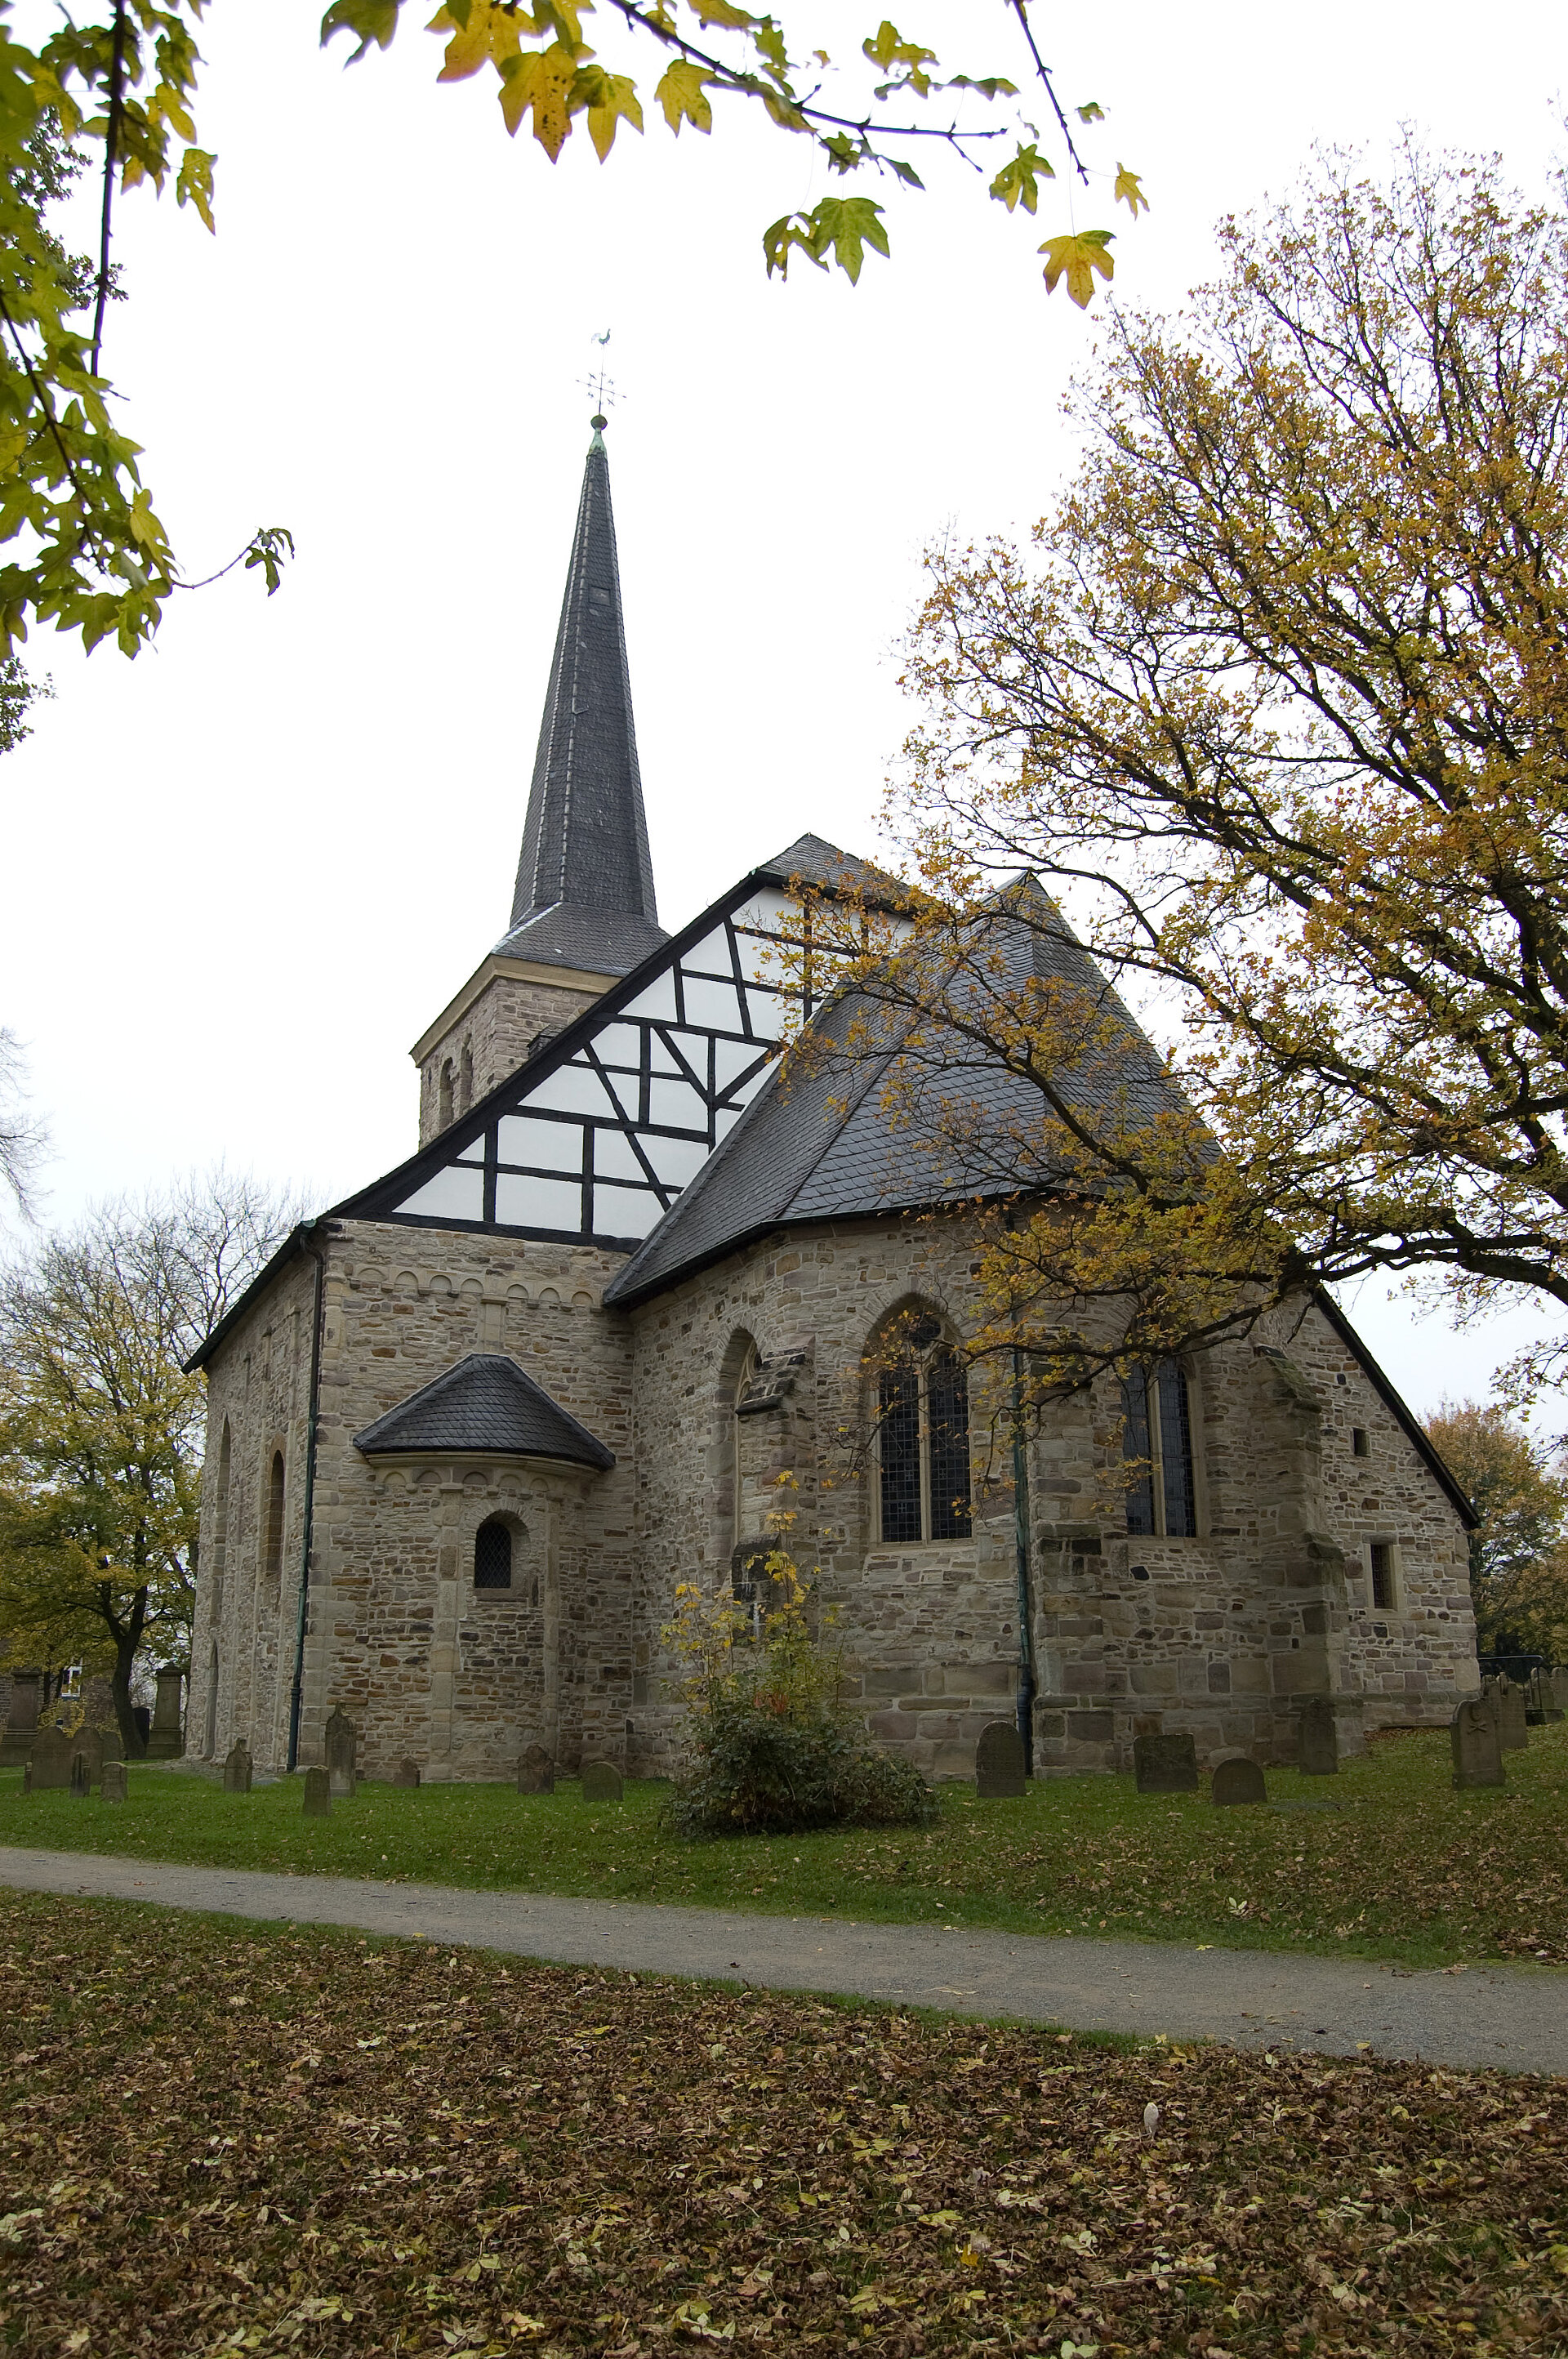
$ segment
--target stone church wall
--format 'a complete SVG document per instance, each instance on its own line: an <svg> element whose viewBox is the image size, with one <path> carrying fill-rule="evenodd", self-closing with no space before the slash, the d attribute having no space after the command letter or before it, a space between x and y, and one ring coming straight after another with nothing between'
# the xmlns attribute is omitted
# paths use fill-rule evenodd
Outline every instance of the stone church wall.
<svg viewBox="0 0 1568 2359"><path fill-rule="evenodd" d="M1111 1390L1054 1408L1030 1447L1036 1762L1044 1772L1130 1767L1133 1739L1145 1730L1190 1730L1206 1761L1242 1749L1269 1763L1293 1759L1299 1706L1309 1695L1332 1695L1347 1752L1390 1723L1441 1723L1477 1683L1464 1532L1456 1512L1347 1347L1314 1308L1207 1354L1189 1370L1200 1538L1130 1538L1119 1473L1119 1400ZM721 1586L752 1495L783 1477L795 1527L783 1537L832 1612L872 1733L936 1776L969 1772L979 1728L1013 1712L1017 1651L1014 1519L1006 1422L978 1380L971 1403L976 1529L972 1540L883 1548L875 1538L874 1474L866 1463L863 1355L880 1321L901 1301L918 1296L962 1334L969 1315L968 1238L959 1220L945 1223L866 1223L795 1232L691 1279L635 1314L639 1542L643 1572L635 1638L633 1762L652 1773L670 1766L675 1732L670 1669L658 1638L680 1579ZM749 1343L768 1362L804 1355L794 1390L767 1419L734 1420L734 1375ZM1395 1550L1400 1594L1392 1611L1372 1609L1366 1547L1376 1538ZM746 1450L765 1453L748 1477ZM1352 1453L1358 1428L1370 1455Z"/></svg>
<svg viewBox="0 0 1568 2359"><path fill-rule="evenodd" d="M573 989L522 973L508 973L498 962L496 970L463 1012L439 1033L420 1058L419 1145L424 1147L446 1126L441 1117L440 1074L449 1060L453 1076L452 1120L524 1065L539 1036L556 1034L590 1007L603 987ZM462 1087L466 1055L468 1088Z"/></svg>
<svg viewBox="0 0 1568 2359"><path fill-rule="evenodd" d="M566 1764L588 1749L622 1759L631 1685L632 1510L630 1351L625 1323L598 1308L620 1257L588 1249L390 1224L332 1223L327 1255L312 1560L299 1761L319 1761L325 1719L341 1703L360 1728L362 1764L383 1775L409 1755L433 1777L509 1775L522 1745L542 1735ZM313 1274L309 1261L287 1268L221 1349L210 1372L209 1463L217 1464L223 1418L232 1423L231 1503L265 1484L265 1459L289 1408L290 1486L282 1595L270 1598L247 1662L251 1617L226 1579L219 1658L234 1670L220 1680L213 1744L219 1754L243 1734L265 1767L286 1760L301 1526L303 1459ZM365 1461L351 1436L471 1352L507 1353L617 1455L617 1468L604 1474L490 1459ZM492 1513L514 1527L514 1589L487 1594L473 1588L473 1533ZM215 1484L205 1506L196 1659L204 1667L214 1603ZM232 1504L226 1557L249 1571L258 1548L251 1512L236 1541ZM192 1697L191 1729L205 1729L205 1680Z"/></svg>

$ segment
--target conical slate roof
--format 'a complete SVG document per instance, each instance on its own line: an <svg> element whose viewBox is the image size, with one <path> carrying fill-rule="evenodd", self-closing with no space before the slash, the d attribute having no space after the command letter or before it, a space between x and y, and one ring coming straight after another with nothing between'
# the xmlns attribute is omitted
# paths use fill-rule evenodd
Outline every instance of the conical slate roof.
<svg viewBox="0 0 1568 2359"><path fill-rule="evenodd" d="M626 974L668 938L659 927L633 723L607 457L598 419L586 466L566 588L532 779L510 925L495 950L501 955L605 973Z"/></svg>
<svg viewBox="0 0 1568 2359"><path fill-rule="evenodd" d="M399 1404L354 1437L354 1447L367 1456L433 1452L548 1458L609 1470L615 1463L613 1453L558 1404L514 1362L503 1355L476 1353L469 1356Z"/></svg>

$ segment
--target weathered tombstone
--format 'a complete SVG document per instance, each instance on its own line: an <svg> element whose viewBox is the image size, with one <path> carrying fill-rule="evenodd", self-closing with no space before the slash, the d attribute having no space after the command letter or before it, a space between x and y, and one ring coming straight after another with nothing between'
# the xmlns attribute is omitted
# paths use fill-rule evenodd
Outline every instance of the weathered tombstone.
<svg viewBox="0 0 1568 2359"><path fill-rule="evenodd" d="M117 1724L105 1726L97 1732L103 1746L103 1757L105 1764L112 1761L124 1761L125 1757L124 1742Z"/></svg>
<svg viewBox="0 0 1568 2359"><path fill-rule="evenodd" d="M76 1750L74 1743L57 1729L46 1726L36 1733L30 1753L27 1791L68 1788L70 1782L72 1760Z"/></svg>
<svg viewBox="0 0 1568 2359"><path fill-rule="evenodd" d="M1548 1719L1541 1676L1539 1669L1531 1669L1524 1683L1525 1696L1525 1715L1527 1726L1544 1726Z"/></svg>
<svg viewBox="0 0 1568 2359"><path fill-rule="evenodd" d="M1502 1751L1527 1749L1528 1745L1525 1690L1511 1680L1499 1681L1495 1696L1499 1744Z"/></svg>
<svg viewBox="0 0 1568 2359"><path fill-rule="evenodd" d="M580 1769L581 1788L583 1799L594 1802L619 1802L622 1799L623 1785L621 1774L611 1762L600 1760L589 1760L582 1762Z"/></svg>
<svg viewBox="0 0 1568 2359"><path fill-rule="evenodd" d="M326 1817L331 1813L331 1793L329 1771L323 1767L312 1767L306 1770L303 1800L303 1815L314 1817Z"/></svg>
<svg viewBox="0 0 1568 2359"><path fill-rule="evenodd" d="M517 1791L523 1794L553 1793L555 1783L555 1764L545 1747L533 1742L524 1751L520 1757L517 1774Z"/></svg>
<svg viewBox="0 0 1568 2359"><path fill-rule="evenodd" d="M333 1799L351 1799L355 1795L357 1784L356 1772L357 1731L354 1724L338 1705L325 1726L326 1763Z"/></svg>
<svg viewBox="0 0 1568 2359"><path fill-rule="evenodd" d="M1169 1793L1195 1791L1199 1786L1195 1741L1190 1734L1170 1734L1141 1735L1134 1740L1135 1785L1140 1793Z"/></svg>
<svg viewBox="0 0 1568 2359"><path fill-rule="evenodd" d="M1551 1690L1554 1704L1560 1715L1568 1713L1568 1667L1557 1666L1549 1674Z"/></svg>
<svg viewBox="0 0 1568 2359"><path fill-rule="evenodd" d="M234 1744L225 1759L223 1768L223 1790L228 1793L249 1794L253 1788L254 1767L247 1743L241 1737Z"/></svg>
<svg viewBox="0 0 1568 2359"><path fill-rule="evenodd" d="M124 1802L127 1799L128 1785L128 1773L124 1758L104 1761L101 1796L104 1802Z"/></svg>
<svg viewBox="0 0 1568 2359"><path fill-rule="evenodd" d="M96 1729L80 1729L72 1740L77 1754L85 1760L89 1787L100 1784L105 1757L105 1741L103 1734Z"/></svg>
<svg viewBox="0 0 1568 2359"><path fill-rule="evenodd" d="M1454 1788L1460 1789L1475 1787L1498 1787L1506 1784L1498 1717L1485 1696L1460 1703L1450 1724Z"/></svg>
<svg viewBox="0 0 1568 2359"><path fill-rule="evenodd" d="M976 1755L976 1788L978 1797L990 1799L1022 1797L1026 1791L1024 1756L1022 1737L1015 1724L1000 1720L989 1723L980 1734Z"/></svg>
<svg viewBox="0 0 1568 2359"><path fill-rule="evenodd" d="M70 1790L73 1799L90 1799L92 1790L92 1777L88 1756L79 1749L72 1756L70 1782Z"/></svg>
<svg viewBox="0 0 1568 2359"><path fill-rule="evenodd" d="M4 1732L0 1734L0 1767L20 1766L27 1760L38 1726L41 1690L41 1673L36 1670L19 1670L12 1672L9 1711Z"/></svg>
<svg viewBox="0 0 1568 2359"><path fill-rule="evenodd" d="M182 1757L184 1750L180 1705L186 1670L178 1664L160 1666L156 1674L156 1701L146 1744L147 1759L171 1759Z"/></svg>
<svg viewBox="0 0 1568 2359"><path fill-rule="evenodd" d="M1261 1804L1268 1800L1264 1773L1257 1763L1243 1756L1221 1761L1212 1773L1211 1791L1213 1805L1219 1807Z"/></svg>
<svg viewBox="0 0 1568 2359"><path fill-rule="evenodd" d="M1325 1696L1310 1697L1301 1709L1299 1729L1298 1767L1302 1775L1315 1776L1338 1773L1339 1764L1336 1727L1332 1700Z"/></svg>
<svg viewBox="0 0 1568 2359"><path fill-rule="evenodd" d="M409 1757L405 1757L398 1764L392 1776L390 1782L395 1788L416 1788L419 1787L421 1775L418 1764Z"/></svg>

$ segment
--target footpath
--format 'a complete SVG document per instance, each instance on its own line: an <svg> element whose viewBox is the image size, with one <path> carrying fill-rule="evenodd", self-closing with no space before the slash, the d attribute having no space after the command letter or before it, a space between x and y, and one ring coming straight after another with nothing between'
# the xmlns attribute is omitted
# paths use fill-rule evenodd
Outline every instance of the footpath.
<svg viewBox="0 0 1568 2359"><path fill-rule="evenodd" d="M0 1846L0 1886L34 1892L103 1897L277 1923L330 1926L587 1966L861 1997L883 2004L1149 2038L1210 2038L1236 2046L1352 2055L1361 2051L1453 2067L1568 2074L1568 1970L1492 1965L1428 1970L1298 1954L1009 1934L976 1929L881 1925L328 1877L161 1864L140 1860Z"/></svg>

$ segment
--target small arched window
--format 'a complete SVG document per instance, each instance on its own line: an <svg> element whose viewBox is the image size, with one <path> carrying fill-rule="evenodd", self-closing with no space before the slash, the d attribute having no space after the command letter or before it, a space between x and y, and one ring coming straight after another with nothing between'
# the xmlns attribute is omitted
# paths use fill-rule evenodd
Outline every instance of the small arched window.
<svg viewBox="0 0 1568 2359"><path fill-rule="evenodd" d="M1152 1369L1135 1368L1123 1382L1123 1460L1135 1469L1127 1490L1127 1528L1131 1535L1194 1538L1197 1529L1189 1396L1186 1376L1179 1362L1166 1358Z"/></svg>
<svg viewBox="0 0 1568 2359"><path fill-rule="evenodd" d="M438 1087L438 1124L440 1128L449 1127L454 1117L454 1069L450 1058L443 1060L439 1071Z"/></svg>
<svg viewBox="0 0 1568 2359"><path fill-rule="evenodd" d="M883 1544L966 1538L972 1530L967 1370L955 1350L942 1340L939 1322L928 1315L914 1321L898 1336L898 1355L877 1375L881 1537Z"/></svg>
<svg viewBox="0 0 1568 2359"><path fill-rule="evenodd" d="M476 1589L495 1590L511 1589L512 1579L513 1536L507 1526L498 1519L492 1519L481 1526L476 1535L474 1553L474 1584Z"/></svg>
<svg viewBox="0 0 1568 2359"><path fill-rule="evenodd" d="M465 1040L460 1056L459 1103L459 1113L466 1113L471 1104L473 1083L473 1062L470 1044Z"/></svg>
<svg viewBox="0 0 1568 2359"><path fill-rule="evenodd" d="M286 1483L285 1461L281 1451L275 1451L271 1462L265 1535L265 1570L267 1575L276 1578L281 1576L283 1549Z"/></svg>

